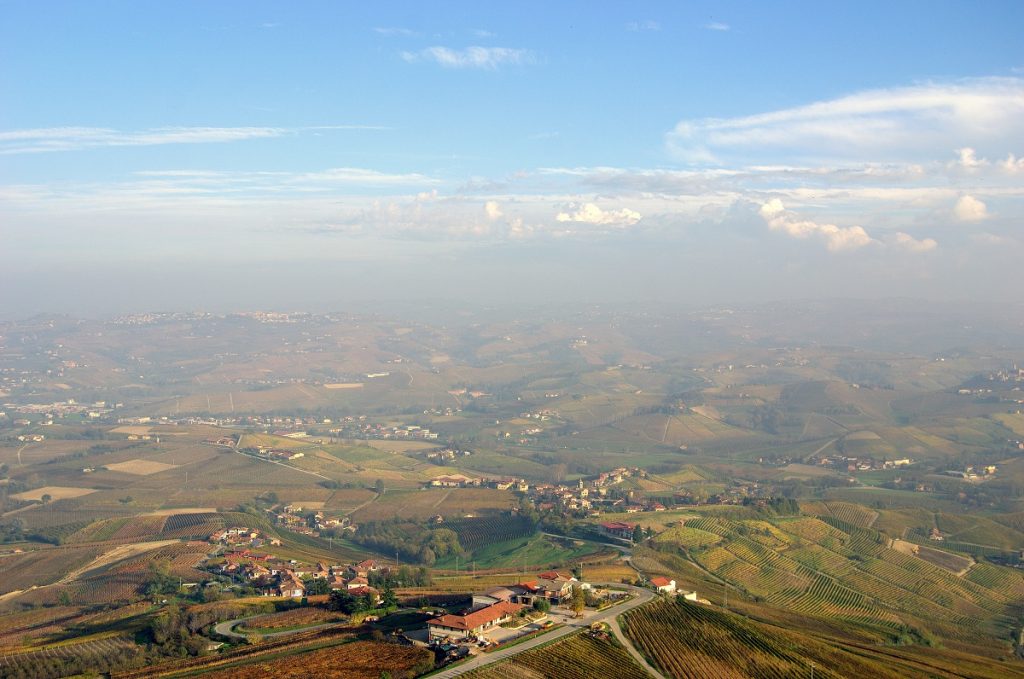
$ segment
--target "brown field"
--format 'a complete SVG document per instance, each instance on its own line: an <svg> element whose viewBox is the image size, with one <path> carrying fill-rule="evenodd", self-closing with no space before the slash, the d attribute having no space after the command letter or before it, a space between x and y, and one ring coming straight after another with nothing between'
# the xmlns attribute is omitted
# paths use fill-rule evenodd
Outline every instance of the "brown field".
<svg viewBox="0 0 1024 679"><path fill-rule="evenodd" d="M385 671L395 679L402 677L414 677L433 666L433 654L424 649L363 641L358 641L298 655L293 655L265 662L256 662L243 666L213 672L207 675L213 679L305 679L309 677L318 677L338 679L378 679Z"/></svg>
<svg viewBox="0 0 1024 679"><path fill-rule="evenodd" d="M259 616L246 621L239 631L243 633L247 630L278 629L294 628L302 626L309 626L346 619L345 615L338 612L330 611L324 608L306 606L291 610Z"/></svg>
<svg viewBox="0 0 1024 679"><path fill-rule="evenodd" d="M108 470L126 473L136 475L149 475L176 468L178 465L164 463L151 460L137 459L133 459L127 461L105 465Z"/></svg>
<svg viewBox="0 0 1024 679"><path fill-rule="evenodd" d="M295 500L290 500L290 504L300 506L304 509L323 509L325 505L324 501Z"/></svg>
<svg viewBox="0 0 1024 679"><path fill-rule="evenodd" d="M124 425L111 429L109 433L115 433L133 435L147 435L151 433L151 427L144 425Z"/></svg>
<svg viewBox="0 0 1024 679"><path fill-rule="evenodd" d="M95 489L75 487L46 486L44 487L12 495L11 497L18 500L37 501L41 501L43 495L49 495L53 501L80 497L97 491Z"/></svg>
<svg viewBox="0 0 1024 679"><path fill-rule="evenodd" d="M402 453L410 451L427 450L439 447L439 444L422 441L374 440L364 442L369 446L382 451Z"/></svg>
<svg viewBox="0 0 1024 679"><path fill-rule="evenodd" d="M203 513L215 513L218 509L211 507L180 507L182 508L165 509L149 512L146 516L170 516L180 514Z"/></svg>
<svg viewBox="0 0 1024 679"><path fill-rule="evenodd" d="M323 384L324 388L332 390L339 389L353 389L362 388L365 384L361 382L354 382L352 383L333 383Z"/></svg>

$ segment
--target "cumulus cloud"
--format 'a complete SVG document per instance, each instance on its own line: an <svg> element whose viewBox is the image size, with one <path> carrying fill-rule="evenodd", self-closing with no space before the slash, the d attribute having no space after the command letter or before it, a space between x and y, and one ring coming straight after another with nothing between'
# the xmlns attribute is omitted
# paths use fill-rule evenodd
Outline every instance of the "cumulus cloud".
<svg viewBox="0 0 1024 679"><path fill-rule="evenodd" d="M1024 158L1016 158L1014 154L1010 153L1007 158L999 163L1000 167L1006 172L1013 174L1020 172L1024 172Z"/></svg>
<svg viewBox="0 0 1024 679"><path fill-rule="evenodd" d="M974 171L988 165L988 160L982 158L978 158L974 149L969 147L965 147L957 150L958 158L958 163L960 167L968 171Z"/></svg>
<svg viewBox="0 0 1024 679"><path fill-rule="evenodd" d="M988 216L986 204L970 195L964 195L959 198L953 209L953 214L958 220L966 222L975 222L983 220Z"/></svg>
<svg viewBox="0 0 1024 679"><path fill-rule="evenodd" d="M566 211L559 212L556 216L556 221L565 223L566 222L584 223L596 225L615 226L632 226L641 220L642 214L627 208L616 210L604 210L594 203L584 203L582 204L570 204Z"/></svg>
<svg viewBox="0 0 1024 679"><path fill-rule="evenodd" d="M814 237L824 241L827 249L832 252L858 249L875 242L861 226L840 227L832 224L821 224L807 220L800 220L786 210L781 200L776 198L764 203L759 210L759 214L766 222L771 230L781 232L794 238L803 239Z"/></svg>
<svg viewBox="0 0 1024 679"><path fill-rule="evenodd" d="M931 251L937 248L938 244L936 240L931 238L917 239L907 233L901 232L897 232L886 241L894 247L916 253L922 253Z"/></svg>
<svg viewBox="0 0 1024 679"><path fill-rule="evenodd" d="M525 49L498 47L489 47L473 46L460 50L442 46L432 46L416 52L404 51L400 55L406 62L429 61L434 62L446 68L470 68L490 70L494 70L501 66L533 63L535 59L533 53Z"/></svg>
<svg viewBox="0 0 1024 679"><path fill-rule="evenodd" d="M499 204L497 201L490 200L485 202L484 209L487 218L492 221L499 219L504 215Z"/></svg>
<svg viewBox="0 0 1024 679"><path fill-rule="evenodd" d="M935 148L947 148L950 142L964 148L993 151L995 145L1024 143L1024 80L1017 78L982 78L943 84L926 84L907 87L863 91L839 98L790 108L734 118L710 118L680 121L667 136L669 147L677 156L691 162L749 161L764 158L794 157L839 159L853 161L868 159L905 161L933 157Z"/></svg>

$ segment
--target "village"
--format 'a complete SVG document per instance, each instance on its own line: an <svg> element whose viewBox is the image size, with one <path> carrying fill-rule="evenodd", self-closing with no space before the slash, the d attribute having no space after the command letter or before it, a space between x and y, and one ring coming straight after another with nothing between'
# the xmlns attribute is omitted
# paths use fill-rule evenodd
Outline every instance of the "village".
<svg viewBox="0 0 1024 679"><path fill-rule="evenodd" d="M667 596L678 596L692 602L707 603L693 591L679 590L674 579L658 576L643 582L644 588L629 585L588 583L573 573L551 570L502 585L455 597L446 606L426 606L423 622L403 631L406 642L431 648L450 661L566 624L579 625L602 612L639 596L649 598L645 591ZM268 547L279 546L281 542L242 525L219 530L208 538L214 548L207 569L263 596L290 599L306 604L310 597L329 594L327 606L339 606L345 613L357 613L368 622L401 608L394 590L429 583L429 575L422 568L416 571L371 559L345 564L308 563L277 557L264 550Z"/></svg>

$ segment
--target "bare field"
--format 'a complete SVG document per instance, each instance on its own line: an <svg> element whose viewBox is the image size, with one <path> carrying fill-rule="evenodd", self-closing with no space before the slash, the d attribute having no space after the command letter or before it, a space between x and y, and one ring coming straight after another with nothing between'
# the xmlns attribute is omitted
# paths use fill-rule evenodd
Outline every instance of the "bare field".
<svg viewBox="0 0 1024 679"><path fill-rule="evenodd" d="M430 443L423 441L403 441L381 440L366 441L366 445L382 451L402 453L412 451L427 450L440 447L438 443Z"/></svg>
<svg viewBox="0 0 1024 679"><path fill-rule="evenodd" d="M127 473L135 475L150 475L178 467L178 465L164 463L151 460L137 459L138 458L123 462L104 465L108 470Z"/></svg>
<svg viewBox="0 0 1024 679"><path fill-rule="evenodd" d="M96 489L73 487L48 486L12 495L11 497L18 500L29 501L41 501L44 495L49 495L52 500L59 500L75 498L90 494L96 492Z"/></svg>
<svg viewBox="0 0 1024 679"><path fill-rule="evenodd" d="M323 387L330 390L343 389L356 389L364 387L364 383L360 382L355 382L351 383L328 383L323 385Z"/></svg>
<svg viewBox="0 0 1024 679"><path fill-rule="evenodd" d="M122 425L124 426L119 426L110 430L110 433L126 434L131 435L149 435L151 432L151 427L142 425Z"/></svg>
<svg viewBox="0 0 1024 679"><path fill-rule="evenodd" d="M180 508L163 509L147 513L145 516L171 516L181 514L204 513L216 513L218 509L210 507L184 507Z"/></svg>

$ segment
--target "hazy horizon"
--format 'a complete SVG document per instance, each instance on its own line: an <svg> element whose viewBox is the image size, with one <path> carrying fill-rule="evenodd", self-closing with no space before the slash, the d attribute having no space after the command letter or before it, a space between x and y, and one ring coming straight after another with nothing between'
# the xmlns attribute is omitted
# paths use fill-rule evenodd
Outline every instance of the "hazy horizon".
<svg viewBox="0 0 1024 679"><path fill-rule="evenodd" d="M445 4L419 16L398 5L180 4L165 6L4 3L0 35L4 105L0 111L0 236L5 244L0 317L81 310L99 314L153 308L337 308L415 298L455 305L505 302L630 303L646 300L694 304L838 297L1014 301L1024 283L1024 240L1020 235L1024 181L1024 55L1016 30L1024 21L1024 7L1008 1L979 9L973 3L836 5L827 12L752 3L605 7L599 13L582 3L521 9Z"/></svg>

